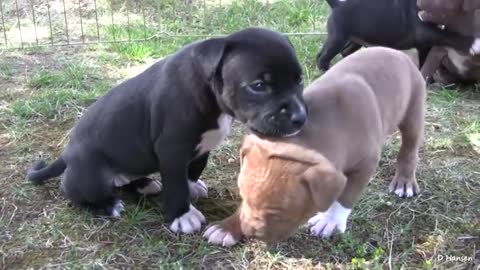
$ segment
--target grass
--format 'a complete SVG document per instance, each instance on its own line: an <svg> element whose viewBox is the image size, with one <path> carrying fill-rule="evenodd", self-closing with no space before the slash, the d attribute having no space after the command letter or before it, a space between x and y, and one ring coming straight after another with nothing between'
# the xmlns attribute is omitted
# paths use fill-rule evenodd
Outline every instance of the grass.
<svg viewBox="0 0 480 270"><path fill-rule="evenodd" d="M321 240L310 236L307 228L303 227L291 238L270 249L256 241L249 241L229 249L209 245L197 234L190 236L175 236L165 227L158 199L126 195L126 210L121 220L98 219L82 209L72 208L58 192L58 181L51 181L43 187L35 187L25 182L25 170L39 156L50 160L58 155L67 140L66 136L80 114L111 87L197 38L154 36L159 33L180 34L186 32L200 34L228 33L249 26L264 26L284 32L324 31L325 16L329 11L323 1L306 0L294 1L270 1L269 6L254 0L243 1L225 1L203 10L201 1L188 8L183 1L159 1L145 4L160 11L154 16L149 16L146 29L139 15L130 13L130 24L126 23L126 13L121 4L115 3L115 26L110 25L109 10L102 1L96 1L100 7L101 37L107 39L135 39L153 35L149 41L72 47L36 48L26 50L0 51L0 169L0 269L322 269L469 269L475 269L480 262L480 189L478 183L480 176L480 94L477 87L433 88L429 91L426 135L417 176L422 192L412 200L400 199L387 193L388 184L394 173L394 162L399 146L399 139L394 135L385 146L377 173L353 211L346 233L329 240ZM209 199L200 200L197 205L212 223L229 215L239 202L236 180L238 169L238 147L245 130L236 122L231 135L213 154L203 177L209 186ZM290 36L304 69L306 84L319 76L313 60L321 45L323 36ZM440 255L471 257L473 261L446 262L438 259ZM89 28L87 15L85 30L88 35L95 35L95 28ZM72 37L78 32L78 25L71 23ZM7 25L12 23L11 18L6 18Z"/></svg>

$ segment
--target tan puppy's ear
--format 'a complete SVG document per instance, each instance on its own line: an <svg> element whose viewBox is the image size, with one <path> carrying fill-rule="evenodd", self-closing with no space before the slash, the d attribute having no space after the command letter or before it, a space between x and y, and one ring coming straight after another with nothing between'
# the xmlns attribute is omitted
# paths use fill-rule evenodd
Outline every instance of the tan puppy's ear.
<svg viewBox="0 0 480 270"><path fill-rule="evenodd" d="M336 170L334 166L328 160L324 160L308 169L303 173L301 181L306 184L311 196L317 210L322 212L326 211L333 202L339 197L345 186L347 179L343 173Z"/></svg>
<svg viewBox="0 0 480 270"><path fill-rule="evenodd" d="M480 9L480 0L464 0L463 3L463 10L467 12L470 11L472 11L476 9Z"/></svg>
<svg viewBox="0 0 480 270"><path fill-rule="evenodd" d="M274 147L270 149L270 157L275 158L279 158L307 164L316 164L320 162L325 162L323 161L329 162L325 157L317 152L301 146L293 144L285 144L277 143Z"/></svg>

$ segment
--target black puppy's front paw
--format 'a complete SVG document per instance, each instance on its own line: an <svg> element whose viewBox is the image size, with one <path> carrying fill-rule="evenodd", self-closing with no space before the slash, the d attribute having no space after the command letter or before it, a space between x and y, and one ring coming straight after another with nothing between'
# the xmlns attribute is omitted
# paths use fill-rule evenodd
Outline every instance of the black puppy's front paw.
<svg viewBox="0 0 480 270"><path fill-rule="evenodd" d="M189 191L191 200L195 201L201 198L208 198L208 188L204 182L200 179L196 180L198 181L192 181L190 180L188 181L189 185Z"/></svg>
<svg viewBox="0 0 480 270"><path fill-rule="evenodd" d="M169 227L170 230L176 233L191 234L197 231L200 231L202 224L206 223L206 219L204 215L192 205L190 205L188 212L187 212L173 220Z"/></svg>

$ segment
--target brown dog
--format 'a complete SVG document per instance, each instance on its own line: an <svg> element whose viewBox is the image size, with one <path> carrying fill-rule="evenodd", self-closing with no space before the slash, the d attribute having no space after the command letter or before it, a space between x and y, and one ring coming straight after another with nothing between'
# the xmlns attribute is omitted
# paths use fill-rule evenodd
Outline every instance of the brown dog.
<svg viewBox="0 0 480 270"><path fill-rule="evenodd" d="M417 4L420 10L419 16L422 20L438 24L445 25L447 29L468 36L480 37L480 0L417 0ZM476 82L480 81L480 56L472 56L458 51L451 48L441 47L434 47L429 54L422 69L422 73L424 77L429 79L433 77L435 81L446 84L462 82L467 83ZM435 74L436 70L439 73Z"/></svg>
<svg viewBox="0 0 480 270"><path fill-rule="evenodd" d="M396 50L380 47L371 47L359 51L343 59L305 89L304 96L309 112L308 121L300 133L295 136L278 140L274 139L261 139L253 135L246 135L240 152L241 166L238 182L242 202L236 213L219 223L208 228L204 234L210 243L226 246L234 245L244 236L258 238L272 245L290 235L309 218L312 235L328 237L336 230L344 233L350 211L378 167L382 146L389 135L399 129L402 136L402 144L397 159L396 173L390 185L390 191L402 197L410 197L419 192L415 174L418 160L418 151L423 142L425 101L426 97L425 82L416 66L406 54Z"/></svg>
<svg viewBox="0 0 480 270"><path fill-rule="evenodd" d="M464 14L480 8L480 0L417 0L417 5L420 10L419 15L422 20L444 25L447 24L455 24L455 21L461 20Z"/></svg>

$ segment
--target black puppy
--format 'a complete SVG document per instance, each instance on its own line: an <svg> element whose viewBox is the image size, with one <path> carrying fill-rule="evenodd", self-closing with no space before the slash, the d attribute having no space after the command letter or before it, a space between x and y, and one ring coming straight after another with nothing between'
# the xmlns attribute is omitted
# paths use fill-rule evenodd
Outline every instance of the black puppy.
<svg viewBox="0 0 480 270"><path fill-rule="evenodd" d="M113 216L118 216L123 207L115 188L136 181L139 185L137 191L150 194L164 189L165 220L170 224L171 231L189 233L200 229L205 220L204 215L191 205L190 200L193 196L206 196L206 186L198 179L206 166L210 150L217 146L228 134L233 118L237 119L254 132L263 136L278 137L293 135L299 131L306 120L306 109L302 96L303 88L301 67L291 44L286 37L276 32L259 28L249 28L227 36L193 43L153 65L140 74L115 87L97 101L85 112L72 131L69 142L60 157L47 167L44 161L37 162L28 173L28 180L38 184L65 172L61 184L61 192L75 204L89 207ZM144 176L160 171L163 187L157 182Z"/></svg>
<svg viewBox="0 0 480 270"><path fill-rule="evenodd" d="M440 29L434 24L423 22L419 19L418 14L417 0L326 0L333 10L327 21L328 36L323 48L317 56L317 67L323 71L328 70L332 59L341 52L344 57L360 49L362 45L384 46L400 50L406 50L414 48L418 49L420 67L422 67L431 48L439 45L453 48L473 55L480 54L480 39L475 40L474 37L465 37L449 31Z"/></svg>

